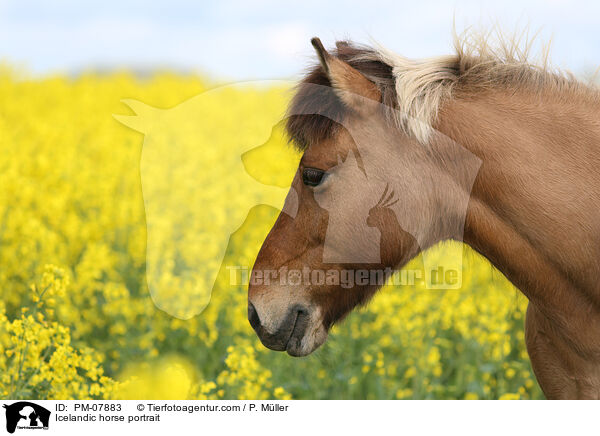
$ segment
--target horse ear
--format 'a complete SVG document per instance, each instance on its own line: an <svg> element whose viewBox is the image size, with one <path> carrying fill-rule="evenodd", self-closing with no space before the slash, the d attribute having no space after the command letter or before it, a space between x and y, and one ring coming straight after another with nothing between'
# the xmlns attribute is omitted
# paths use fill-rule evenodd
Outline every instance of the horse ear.
<svg viewBox="0 0 600 436"><path fill-rule="evenodd" d="M379 103L381 97L381 93L376 84L371 81L361 73L342 60L334 56L327 52L319 38L313 37L311 42L316 51L323 69L327 75L336 93L345 104L358 112L371 111L375 105L366 104L365 99L372 100Z"/></svg>

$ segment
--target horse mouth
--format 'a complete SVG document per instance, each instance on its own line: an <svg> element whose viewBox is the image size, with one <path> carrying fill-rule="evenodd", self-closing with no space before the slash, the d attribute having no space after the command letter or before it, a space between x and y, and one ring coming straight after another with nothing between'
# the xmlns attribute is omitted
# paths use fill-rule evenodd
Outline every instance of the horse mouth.
<svg viewBox="0 0 600 436"><path fill-rule="evenodd" d="M302 342L308 327L309 316L308 311L302 309L297 312L293 327L285 349L290 356L299 357L309 354L312 350L308 352L303 352Z"/></svg>

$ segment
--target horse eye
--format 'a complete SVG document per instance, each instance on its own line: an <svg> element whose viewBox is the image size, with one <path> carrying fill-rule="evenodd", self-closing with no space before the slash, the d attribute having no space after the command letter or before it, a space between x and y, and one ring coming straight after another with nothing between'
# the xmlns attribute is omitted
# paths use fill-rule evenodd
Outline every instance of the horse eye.
<svg viewBox="0 0 600 436"><path fill-rule="evenodd" d="M303 183L308 186L318 186L322 181L325 175L325 171L319 169L313 168L305 168L302 173Z"/></svg>

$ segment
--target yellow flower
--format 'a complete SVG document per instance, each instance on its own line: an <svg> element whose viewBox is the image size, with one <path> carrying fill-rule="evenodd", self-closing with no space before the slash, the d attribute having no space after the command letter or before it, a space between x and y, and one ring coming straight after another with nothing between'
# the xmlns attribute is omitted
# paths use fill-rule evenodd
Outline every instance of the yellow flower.
<svg viewBox="0 0 600 436"><path fill-rule="evenodd" d="M287 393L283 387L276 387L274 391L274 396L276 399L287 400L291 400L292 396L288 393Z"/></svg>
<svg viewBox="0 0 600 436"><path fill-rule="evenodd" d="M499 400L516 400L520 399L520 395L515 393L505 393L499 397Z"/></svg>
<svg viewBox="0 0 600 436"><path fill-rule="evenodd" d="M412 396L413 392L412 389L401 389L396 392L396 398L399 399L404 399L409 397Z"/></svg>
<svg viewBox="0 0 600 436"><path fill-rule="evenodd" d="M439 362L441 356L438 347L432 347L427 356L427 363L431 364L435 364Z"/></svg>
<svg viewBox="0 0 600 436"><path fill-rule="evenodd" d="M404 378L408 378L407 379L411 378L415 376L417 372L415 367L411 367L407 369L404 374Z"/></svg>

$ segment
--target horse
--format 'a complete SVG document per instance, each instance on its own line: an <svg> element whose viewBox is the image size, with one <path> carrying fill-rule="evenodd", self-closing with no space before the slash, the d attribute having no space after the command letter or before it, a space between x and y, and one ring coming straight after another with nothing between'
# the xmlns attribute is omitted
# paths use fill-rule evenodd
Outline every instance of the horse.
<svg viewBox="0 0 600 436"><path fill-rule="evenodd" d="M257 255L251 277L264 277L259 273L271 270L270 280L251 280L248 290L248 320L265 347L294 356L307 356L326 341L330 328L356 307L367 303L393 271L401 269L408 261L440 241L459 240L484 256L528 298L524 337L535 377L547 399L600 399L600 170L600 90L568 73L529 61L529 53L510 37L495 46L486 37L455 37L455 54L421 60L410 60L378 45L368 47L341 40L328 52L317 37L311 40L319 61L299 84L288 109L287 133L303 155L289 191L295 214L280 213ZM374 270L385 272L375 280L367 273ZM345 274L355 274L350 282L338 279ZM284 279L293 270L302 277Z"/></svg>

